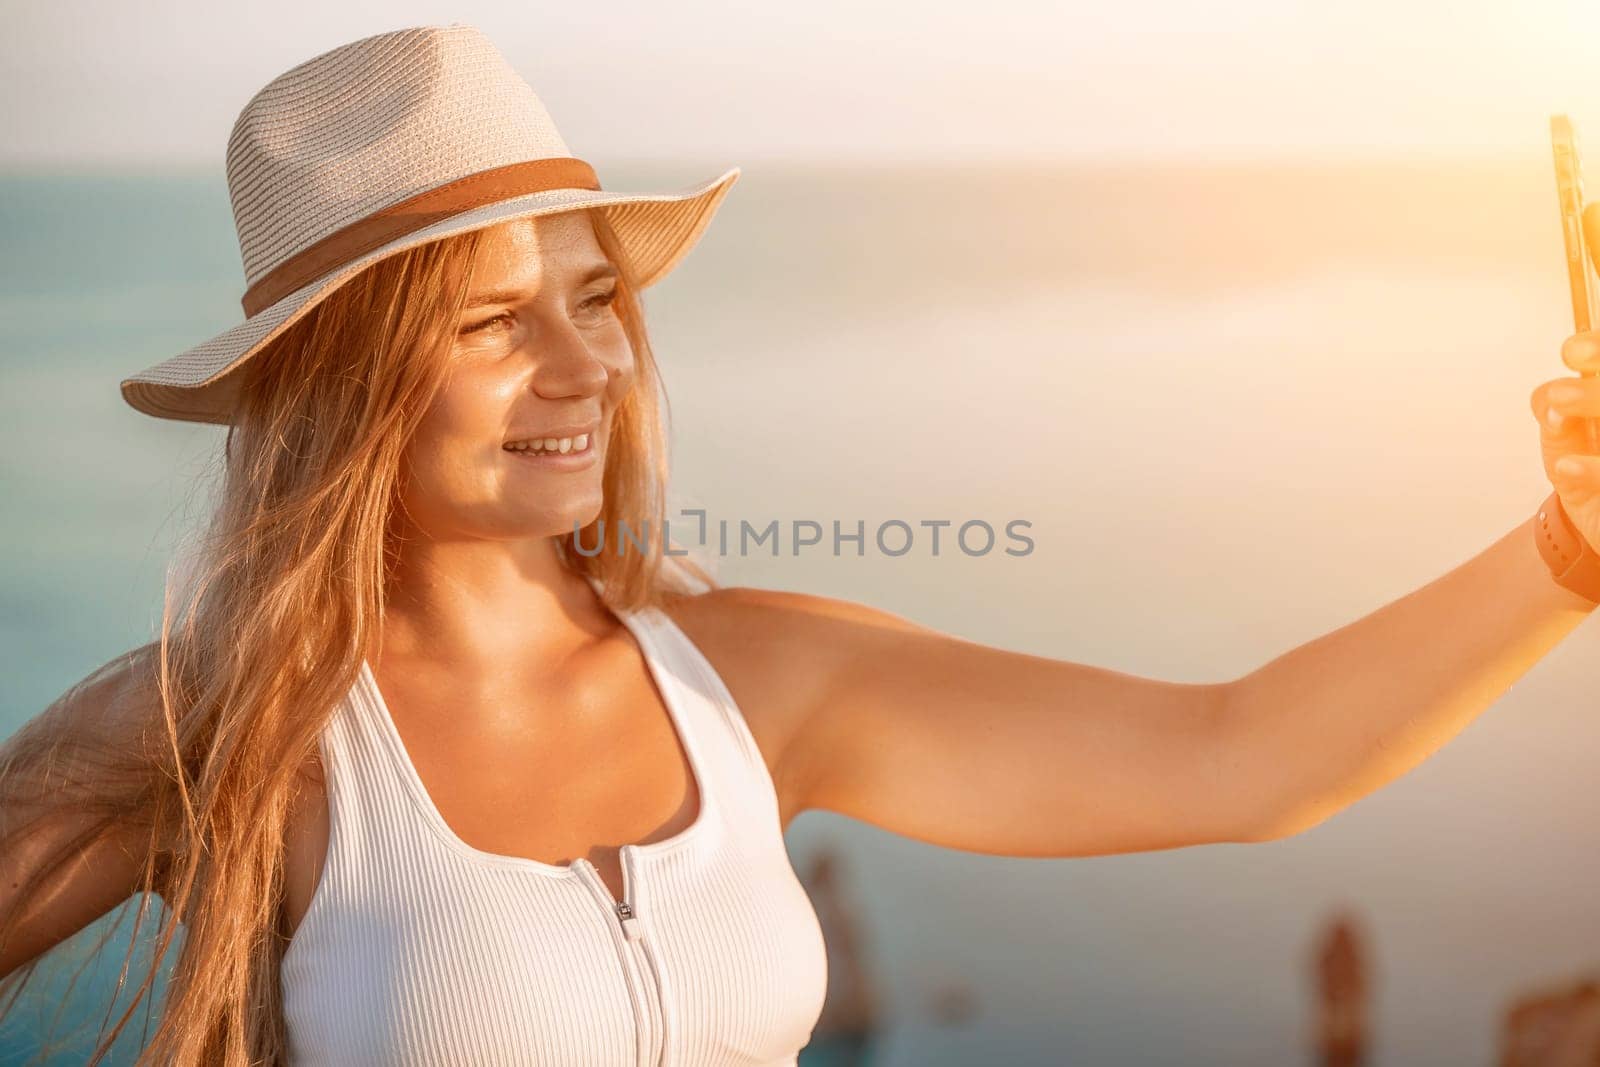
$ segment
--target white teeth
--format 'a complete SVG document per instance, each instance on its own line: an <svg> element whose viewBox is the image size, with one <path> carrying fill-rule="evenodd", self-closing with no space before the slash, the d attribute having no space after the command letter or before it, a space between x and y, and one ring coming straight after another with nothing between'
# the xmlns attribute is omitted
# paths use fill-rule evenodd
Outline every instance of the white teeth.
<svg viewBox="0 0 1600 1067"><path fill-rule="evenodd" d="M504 447L508 450L534 453L557 452L561 453L582 452L588 448L589 434L583 434L575 437L561 438L532 439L507 443Z"/></svg>

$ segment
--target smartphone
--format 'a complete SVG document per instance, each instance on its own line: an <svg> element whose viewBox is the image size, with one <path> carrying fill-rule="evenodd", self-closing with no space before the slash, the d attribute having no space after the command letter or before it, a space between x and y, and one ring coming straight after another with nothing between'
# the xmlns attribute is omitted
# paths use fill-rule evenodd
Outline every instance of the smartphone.
<svg viewBox="0 0 1600 1067"><path fill-rule="evenodd" d="M1559 114L1550 118L1550 130L1557 188L1558 202L1575 332L1590 331L1594 318L1594 296L1587 236L1600 237L1600 215L1585 211L1581 167L1574 128L1568 116ZM1600 429L1594 419L1587 419L1588 435L1591 452L1600 453Z"/></svg>

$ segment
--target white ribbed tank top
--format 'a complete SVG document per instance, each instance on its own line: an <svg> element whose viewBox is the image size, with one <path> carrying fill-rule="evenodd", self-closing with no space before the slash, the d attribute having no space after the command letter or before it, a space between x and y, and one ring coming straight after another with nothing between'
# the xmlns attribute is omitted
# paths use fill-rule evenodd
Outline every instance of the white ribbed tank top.
<svg viewBox="0 0 1600 1067"><path fill-rule="evenodd" d="M320 738L329 808L329 841L320 883L282 962L281 985L291 1063L313 1065L595 1065L794 1066L821 1012L828 972L820 925L786 853L775 788L755 741L722 679L684 632L659 608L617 614L637 640L693 768L701 801L695 823L668 839L620 848L626 891L619 903L587 858L561 866L478 850L457 837L429 798L366 663Z"/></svg>

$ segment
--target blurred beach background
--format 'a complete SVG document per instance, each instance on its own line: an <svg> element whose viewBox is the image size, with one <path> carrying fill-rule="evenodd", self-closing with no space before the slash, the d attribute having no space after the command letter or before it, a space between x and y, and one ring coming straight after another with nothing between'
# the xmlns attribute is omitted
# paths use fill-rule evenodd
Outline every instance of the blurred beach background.
<svg viewBox="0 0 1600 1067"><path fill-rule="evenodd" d="M1173 151L1135 135L1155 96L1149 76L1183 27L1148 31L1164 53L1072 67L1047 97L976 87L1004 131L1021 128L1006 99L1038 126L1029 145L1082 146L1065 118L1100 111L1100 156L1014 151L962 109L931 123L892 75L945 56L903 45L883 74L807 20L805 45L916 118L880 131L892 149L874 159L866 132L831 154L806 147L842 89L829 77L815 114L779 110L795 149L744 119L669 159L654 123L631 156L624 112L651 95L670 97L684 129L761 99L761 50L651 52L635 28L617 46L650 57L596 102L547 74L556 121L609 188L681 188L739 163L744 173L694 253L644 300L671 403L674 501L715 521L866 523L866 554L702 548L723 583L800 590L867 602L975 641L1177 681L1228 680L1443 575L1525 520L1547 491L1527 397L1539 382L1565 373L1558 347L1571 330L1545 125L1549 111L1569 110L1600 154L1600 80L1571 69L1497 109L1467 62L1407 80L1392 24L1342 70L1369 87L1278 138L1282 112L1344 84L1330 67L1296 73L1280 48L1295 22L1229 23L1225 51L1184 69L1247 113L1241 121L1196 132L1167 112ZM822 847L845 857L859 921L887 1000L877 1064L1284 1064L1306 1061L1312 1027L1310 965L1324 917L1341 908L1362 916L1374 971L1372 1064L1490 1064L1504 1005L1522 989L1600 968L1595 768L1600 752L1590 619L1458 737L1412 773L1294 839L1088 859L1026 860L942 850L822 811L803 814L788 831L797 868ZM120 401L117 380L237 322L242 281L220 158L228 124L254 86L324 46L413 22L471 20L494 34L500 5L411 5L343 17L252 52L248 28L188 74L194 85L240 78L223 102L141 119L147 139L181 123L202 147L132 155L71 128L57 140L8 93L16 140L0 177L0 530L0 737L8 734L91 668L154 636L168 561L205 515L223 431L145 418ZM878 523L1027 521L1031 554L877 551ZM90 64L49 54L69 15L42 16L5 54L7 87L21 91L57 64ZM1492 33L1511 9L1461 13L1484 57L1505 51L1536 73L1537 43ZM934 987L953 980L969 988L979 1010L952 1026L923 1009ZM98 1022L121 950L114 947L66 1014ZM972 54L944 74L944 107L983 74ZM1049 22L1078 60L1100 25ZM116 85L104 77L59 122L83 122ZM1 1036L0 1063L24 1062L27 1016ZM103 52L127 13L78 31ZM666 80L666 73L720 54L716 76ZM167 82L134 82L154 102L178 96ZM1003 64L999 39L983 37L977 59ZM560 52L514 37L513 57ZM614 124L585 138L587 108ZM1019 34L1043 10L1015 4ZM1450 123L1475 106L1483 124Z"/></svg>

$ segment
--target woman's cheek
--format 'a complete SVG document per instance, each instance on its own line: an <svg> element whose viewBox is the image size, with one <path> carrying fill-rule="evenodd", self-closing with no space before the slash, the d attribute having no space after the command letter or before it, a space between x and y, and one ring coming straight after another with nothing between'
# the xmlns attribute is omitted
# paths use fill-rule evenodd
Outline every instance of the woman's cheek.
<svg viewBox="0 0 1600 1067"><path fill-rule="evenodd" d="M472 438L441 431L438 421L431 426L426 418L407 448L407 463L414 492L421 497L448 498L459 493L459 488L464 485L470 472L484 466L482 432Z"/></svg>
<svg viewBox="0 0 1600 1067"><path fill-rule="evenodd" d="M614 406L627 396L633 387L635 375L635 366L631 358L624 358L607 367L608 373L606 391L608 398Z"/></svg>

